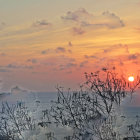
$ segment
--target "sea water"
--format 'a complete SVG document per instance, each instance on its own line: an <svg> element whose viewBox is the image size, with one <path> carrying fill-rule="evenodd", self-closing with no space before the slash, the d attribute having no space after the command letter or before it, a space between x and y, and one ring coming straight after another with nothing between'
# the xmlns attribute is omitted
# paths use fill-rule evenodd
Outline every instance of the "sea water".
<svg viewBox="0 0 140 140"><path fill-rule="evenodd" d="M51 106L51 101L57 99L57 93L55 92L25 92L21 91L23 92L17 93L5 94L5 96L3 95L1 99L0 97L0 104L3 102L7 102L10 104L15 104L18 102L24 102L27 107L31 110L33 116L37 118L35 119L38 120L42 117L40 115L42 111L42 110L49 109ZM137 103L135 107L135 102L139 102L136 100L139 99L138 96L135 95L132 102L128 97L124 102L124 103L121 107L119 116L117 120L117 127L121 132L126 134L127 130L127 126L132 125L130 124L135 124L136 121L140 115L140 105L139 107Z"/></svg>

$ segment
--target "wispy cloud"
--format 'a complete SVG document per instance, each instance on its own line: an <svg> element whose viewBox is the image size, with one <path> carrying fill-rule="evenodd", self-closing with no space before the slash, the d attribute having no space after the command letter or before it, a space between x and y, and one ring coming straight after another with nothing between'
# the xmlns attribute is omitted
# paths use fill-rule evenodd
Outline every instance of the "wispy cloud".
<svg viewBox="0 0 140 140"><path fill-rule="evenodd" d="M6 65L1 65L0 67L1 71L9 72L10 70L19 69L33 69L33 66L29 65L21 65L14 63L10 63Z"/></svg>
<svg viewBox="0 0 140 140"><path fill-rule="evenodd" d="M92 58L97 59L97 56L93 55L85 55L83 56L87 59Z"/></svg>
<svg viewBox="0 0 140 140"><path fill-rule="evenodd" d="M28 59L27 62L31 62L32 64L36 64L38 62L37 59L33 58L32 59Z"/></svg>
<svg viewBox="0 0 140 140"><path fill-rule="evenodd" d="M113 45L105 49L103 49L103 52L106 53L110 53L116 51L120 51L118 50L122 51L123 49L123 52L129 54L129 50L128 45L124 44L116 44L114 45Z"/></svg>
<svg viewBox="0 0 140 140"><path fill-rule="evenodd" d="M45 20L39 20L35 22L31 25L34 27L38 27L36 28L40 27L38 28L43 27L48 27L52 25L51 23Z"/></svg>
<svg viewBox="0 0 140 140"><path fill-rule="evenodd" d="M66 20L78 22L82 23L83 21L88 20L94 17L93 16L93 15L88 13L84 8L81 8L77 10L72 12L70 11L67 12L66 15L61 17L63 20Z"/></svg>
<svg viewBox="0 0 140 140"><path fill-rule="evenodd" d="M6 56L6 53L1 52L0 55L1 56Z"/></svg>
<svg viewBox="0 0 140 140"><path fill-rule="evenodd" d="M0 68L0 72L9 72L11 71L3 68Z"/></svg>
<svg viewBox="0 0 140 140"><path fill-rule="evenodd" d="M74 34L81 35L85 33L85 31L80 27L81 28L74 27L72 30Z"/></svg>
<svg viewBox="0 0 140 140"><path fill-rule="evenodd" d="M73 62L68 62L70 63L64 64L59 65L59 70L66 70L71 68L75 68L77 65L77 64Z"/></svg>
<svg viewBox="0 0 140 140"><path fill-rule="evenodd" d="M88 64L88 61L84 61L80 63L80 68L85 67L86 64Z"/></svg>
<svg viewBox="0 0 140 140"><path fill-rule="evenodd" d="M136 54L131 54L128 56L128 60L135 60L139 58L140 58L140 54L138 53L134 53Z"/></svg>
<svg viewBox="0 0 140 140"><path fill-rule="evenodd" d="M66 49L63 47L57 47L55 51L58 52L62 52L62 53L66 52Z"/></svg>
<svg viewBox="0 0 140 140"><path fill-rule="evenodd" d="M1 30L6 27L6 23L4 22L0 22L0 30Z"/></svg>
<svg viewBox="0 0 140 140"><path fill-rule="evenodd" d="M72 54L72 50L69 49L68 52Z"/></svg>
<svg viewBox="0 0 140 140"><path fill-rule="evenodd" d="M49 28L52 27L52 23L48 22L46 21L48 20L38 20L34 22L33 21L29 23L24 23L20 25L12 26L8 26L7 30L3 30L5 31L1 33L3 34L0 34L1 39L16 39L16 40L21 39L22 36L22 39L27 38L27 34L29 36L33 36L31 37L38 35L37 33L41 33L40 34L47 30L51 30L53 28ZM7 25L4 23L0 23L0 30L4 28Z"/></svg>
<svg viewBox="0 0 140 140"><path fill-rule="evenodd" d="M68 44L69 47L72 47L73 45L71 41L69 41Z"/></svg>
<svg viewBox="0 0 140 140"><path fill-rule="evenodd" d="M59 46L54 49L50 49L52 48L46 50L42 50L41 53L42 55L49 54L53 54L51 55L58 53L72 53L72 52L71 48L67 48L62 46Z"/></svg>
<svg viewBox="0 0 140 140"><path fill-rule="evenodd" d="M47 52L48 51L45 50L41 51L41 54L46 54Z"/></svg>
<svg viewBox="0 0 140 140"><path fill-rule="evenodd" d="M53 50L51 49L45 49L47 50L42 50L41 53L43 55L48 54L53 52Z"/></svg>
<svg viewBox="0 0 140 140"><path fill-rule="evenodd" d="M99 28L103 27L106 27L110 29L121 28L119 27L124 27L125 25L123 21L123 20L119 19L121 18L115 14L108 11L103 12L101 15L95 15L91 14L83 8L81 8L77 10L72 12L70 11L67 12L66 15L61 17L61 19L65 20L66 21L71 21L75 23L76 23L82 27L96 27L94 28L101 27Z"/></svg>

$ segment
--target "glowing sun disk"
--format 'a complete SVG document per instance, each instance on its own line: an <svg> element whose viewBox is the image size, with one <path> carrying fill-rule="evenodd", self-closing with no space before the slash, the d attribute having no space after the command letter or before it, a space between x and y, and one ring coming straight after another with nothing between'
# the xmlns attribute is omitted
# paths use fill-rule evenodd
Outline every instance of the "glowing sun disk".
<svg viewBox="0 0 140 140"><path fill-rule="evenodd" d="M133 76L129 76L128 79L131 83L132 82L134 81L134 77Z"/></svg>

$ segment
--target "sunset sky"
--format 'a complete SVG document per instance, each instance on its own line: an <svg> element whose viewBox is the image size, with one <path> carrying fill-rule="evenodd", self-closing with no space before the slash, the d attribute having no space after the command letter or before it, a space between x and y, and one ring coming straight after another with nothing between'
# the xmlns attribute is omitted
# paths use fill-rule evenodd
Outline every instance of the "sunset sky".
<svg viewBox="0 0 140 140"><path fill-rule="evenodd" d="M67 87L73 88L78 87L81 82L84 81L84 72L92 72L103 67L111 67L115 66L123 73L127 75L135 75L140 69L140 0L66 0L0 0L0 81L1 91L11 90L11 87L18 85L26 89L41 91L55 91L55 86L58 84Z"/></svg>

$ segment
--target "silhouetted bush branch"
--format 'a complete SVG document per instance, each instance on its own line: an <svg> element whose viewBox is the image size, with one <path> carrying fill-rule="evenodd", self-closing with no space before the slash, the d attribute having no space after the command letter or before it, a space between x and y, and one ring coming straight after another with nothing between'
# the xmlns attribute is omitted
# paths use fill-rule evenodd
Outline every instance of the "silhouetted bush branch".
<svg viewBox="0 0 140 140"><path fill-rule="evenodd" d="M111 125L105 125L105 127L110 127L109 131L104 133L104 132L100 131L103 127L103 125L107 119L111 116L113 116L113 112L115 108L116 107L120 105L123 98L124 98L128 95L133 93L140 83L140 79L138 76L134 83L131 83L126 79L122 76L120 76L114 71L116 70L108 70L105 68L103 68L102 71L98 71L94 73L89 74L85 73L86 81L81 87L80 91L75 92L71 92L68 89L68 93L64 92L62 87L57 87L58 94L57 101L53 101L53 103L50 114L53 119L59 124L63 126L65 126L72 127L74 131L74 135L79 139L86 140L85 138L91 137L90 138L90 140L94 139L93 138L93 137L97 137L101 139L101 140L105 138L105 134L107 135L106 136L114 138L117 137L116 133L111 129ZM104 131L107 129L108 128L104 128Z"/></svg>
<svg viewBox="0 0 140 140"><path fill-rule="evenodd" d="M24 139L23 138L22 132L25 130L33 130L35 128L35 124L33 120L29 115L29 111L28 110L24 103L20 103L22 102L15 104L17 105L11 105L11 106L6 102L4 102L3 101L1 110L0 115L0 132L1 136L8 138L10 140L10 139L14 140L18 138Z"/></svg>
<svg viewBox="0 0 140 140"><path fill-rule="evenodd" d="M80 86L80 90L72 92L69 88L67 92L65 92L63 87L56 87L58 93L57 95L57 99L53 101L52 100L51 109L42 110L42 119L36 121L29 114L30 112L23 102L19 102L15 105L10 105L6 102L2 103L2 106L0 114L0 138L10 140L20 140L24 139L23 133L28 131L32 131L36 129L36 127L46 130L45 135L47 140L57 140L57 135L55 138L55 132L47 131L50 126L61 128L71 128L72 134L64 137L64 140L120 140L120 136L119 132L115 128L115 123L116 118L115 113L116 109L120 106L123 99L128 95L132 95L138 87L140 83L140 78L138 75L134 82L129 82L125 77L120 75L115 72L115 69L111 70L104 68L102 70L94 73L85 73L86 82ZM129 133L132 133L135 138L138 136L135 134L140 132L140 122L137 116L136 124L128 125L128 132L126 138L127 138Z"/></svg>

